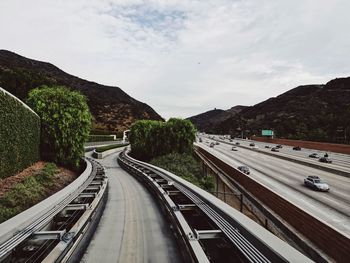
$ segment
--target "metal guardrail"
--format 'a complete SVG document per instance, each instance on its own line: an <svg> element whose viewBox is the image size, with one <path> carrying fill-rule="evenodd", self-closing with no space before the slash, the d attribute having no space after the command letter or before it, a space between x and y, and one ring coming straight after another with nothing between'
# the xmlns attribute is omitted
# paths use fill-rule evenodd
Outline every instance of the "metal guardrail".
<svg viewBox="0 0 350 263"><path fill-rule="evenodd" d="M174 216L181 216L182 220L171 220L176 223L183 241L187 244L187 248L192 262L280 262L310 262L312 261L284 242L280 240L256 223L207 192L199 188L179 177L160 168L134 159L124 152L118 156L118 161L122 167L148 184L153 186L153 190L156 191L161 200L168 201L169 212ZM196 246L191 246L191 241L197 241ZM188 211L192 211L191 215Z"/></svg>
<svg viewBox="0 0 350 263"><path fill-rule="evenodd" d="M49 199L51 206L44 212L40 212L41 203L30 209L24 212L36 212L40 216L33 216L34 220L21 229L18 229L15 234L0 245L0 262L16 262L17 260L25 262L42 262L40 261L52 262L61 261L63 255L66 255L74 244L81 232L88 222L89 217L91 216L98 205L95 200L101 200L107 186L107 179L101 166L93 160L86 159L87 165L91 167L90 172L86 179L75 181L69 186L57 193L58 197ZM59 252L49 256L51 251L55 251L57 245L62 242L67 245L64 250L61 243ZM76 188L67 194L67 190L70 186ZM19 226L13 226L16 230ZM84 222L80 220L85 217ZM76 226L77 221L81 222ZM42 202L47 202L47 199ZM98 188L96 183L98 181Z"/></svg>

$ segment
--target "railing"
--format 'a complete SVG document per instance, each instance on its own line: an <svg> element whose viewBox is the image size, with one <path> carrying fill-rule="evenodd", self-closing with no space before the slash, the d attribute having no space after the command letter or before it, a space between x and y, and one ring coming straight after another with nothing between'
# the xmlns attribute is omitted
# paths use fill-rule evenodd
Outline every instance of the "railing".
<svg viewBox="0 0 350 263"><path fill-rule="evenodd" d="M124 152L119 155L118 160L119 164L126 170L145 183L157 197L161 204L166 208L167 214L175 230L175 234L178 238L185 254L185 259L190 262L312 262L309 259L284 242L274 236L262 227L209 193L203 190L181 178L158 167L136 160L129 156L127 152Z"/></svg>
<svg viewBox="0 0 350 263"><path fill-rule="evenodd" d="M0 225L0 229L6 227L7 231L2 231L0 238L2 241L0 245L0 262L51 262L68 260L69 256L74 253L74 249L79 241L82 237L82 230L86 230L90 223L90 218L101 204L101 201L105 195L108 181L104 174L103 168L98 163L93 160L87 160L87 170L72 183L64 189L33 207ZM29 216L29 222L26 224L20 223L25 216ZM8 235L12 233L12 237Z"/></svg>

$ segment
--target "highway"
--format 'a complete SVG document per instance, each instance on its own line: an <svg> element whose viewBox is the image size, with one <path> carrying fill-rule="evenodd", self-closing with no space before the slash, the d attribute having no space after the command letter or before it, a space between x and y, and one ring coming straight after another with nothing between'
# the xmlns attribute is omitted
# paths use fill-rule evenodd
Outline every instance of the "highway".
<svg viewBox="0 0 350 263"><path fill-rule="evenodd" d="M240 141L241 145L248 146L252 141L258 146L260 150L272 153L273 154L279 155L283 154L292 157L297 157L302 158L307 161L312 162L319 164L318 158L313 158L307 157L312 153L317 153L322 158L326 152L318 150L303 148L299 151L295 150L294 151L292 146L287 146L283 145L283 148L279 149L279 152L271 152L271 148L266 149L265 146L273 147L277 145L275 144L246 140L239 139L239 140L235 139L234 141ZM341 167L350 170L350 155L332 152L327 152L327 153L332 161L332 164L327 164L327 166L332 167ZM225 141L229 142L228 140Z"/></svg>
<svg viewBox="0 0 350 263"><path fill-rule="evenodd" d="M117 154L114 153L99 161L105 168L109 181L109 194L105 210L97 229L89 246L81 262L182 262L181 254L178 250L174 237L170 230L168 222L164 218L157 203L146 188L137 180L132 176L120 168L116 160Z"/></svg>
<svg viewBox="0 0 350 263"><path fill-rule="evenodd" d="M290 161L284 160L243 148L238 148L238 151L232 151L232 145L221 143L210 149L209 143L213 141L203 137L203 142L198 144L206 150L220 157L233 166L246 165L250 168L251 174L247 175L276 192L294 204L327 223L334 228L350 237L350 178L337 175ZM317 192L305 187L303 183L304 178L309 175L318 175L330 185L330 192Z"/></svg>

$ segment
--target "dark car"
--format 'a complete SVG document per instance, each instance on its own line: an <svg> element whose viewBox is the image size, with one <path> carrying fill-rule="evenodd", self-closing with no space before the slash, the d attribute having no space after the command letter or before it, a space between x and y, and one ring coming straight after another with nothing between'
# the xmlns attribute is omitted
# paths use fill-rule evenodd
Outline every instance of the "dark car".
<svg viewBox="0 0 350 263"><path fill-rule="evenodd" d="M249 175L250 173L250 171L248 167L246 166L238 166L237 169L244 173Z"/></svg>
<svg viewBox="0 0 350 263"><path fill-rule="evenodd" d="M202 138L199 138L199 142L202 142Z"/></svg>
<svg viewBox="0 0 350 263"><path fill-rule="evenodd" d="M215 142L216 146L217 145L221 144L219 142Z"/></svg>
<svg viewBox="0 0 350 263"><path fill-rule="evenodd" d="M213 148L215 144L212 142L209 144L211 145L209 146Z"/></svg>
<svg viewBox="0 0 350 263"><path fill-rule="evenodd" d="M265 148L272 148L268 145L266 145Z"/></svg>
<svg viewBox="0 0 350 263"><path fill-rule="evenodd" d="M321 180L318 176L308 176L308 177L304 179L304 185L313 189L321 191L329 191L329 185Z"/></svg>
<svg viewBox="0 0 350 263"><path fill-rule="evenodd" d="M300 151L301 149L301 147L297 146L296 146L292 148L294 149L292 150Z"/></svg>
<svg viewBox="0 0 350 263"><path fill-rule="evenodd" d="M279 149L282 148L283 148L283 146L279 144L279 145L274 146Z"/></svg>
<svg viewBox="0 0 350 263"><path fill-rule="evenodd" d="M252 146L255 146L255 143L251 143L248 145Z"/></svg>
<svg viewBox="0 0 350 263"><path fill-rule="evenodd" d="M240 145L240 143L238 142L236 142L235 145Z"/></svg>
<svg viewBox="0 0 350 263"><path fill-rule="evenodd" d="M330 158L326 157L322 157L318 159L320 160L318 161L325 163L332 163L332 160Z"/></svg>
<svg viewBox="0 0 350 263"><path fill-rule="evenodd" d="M279 149L277 147L273 147L272 149L271 147L271 151L275 152L279 152Z"/></svg>
<svg viewBox="0 0 350 263"><path fill-rule="evenodd" d="M313 153L311 154L307 157L314 158L320 158L320 157L317 153Z"/></svg>
<svg viewBox="0 0 350 263"><path fill-rule="evenodd" d="M234 151L238 151L237 147L233 146L231 150Z"/></svg>

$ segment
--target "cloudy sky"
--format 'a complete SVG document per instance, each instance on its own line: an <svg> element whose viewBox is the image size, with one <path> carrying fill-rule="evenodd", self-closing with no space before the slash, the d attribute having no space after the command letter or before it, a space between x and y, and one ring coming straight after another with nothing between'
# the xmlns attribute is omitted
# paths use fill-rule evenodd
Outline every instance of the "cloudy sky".
<svg viewBox="0 0 350 263"><path fill-rule="evenodd" d="M7 49L27 57L50 62L71 74L104 84L118 86L135 98L148 104L164 117L187 117L215 108L226 109L238 104L252 105L302 84L323 83L335 77L350 76L350 0L342 0L168 0L141 1L135 0L0 0L0 49Z"/></svg>

